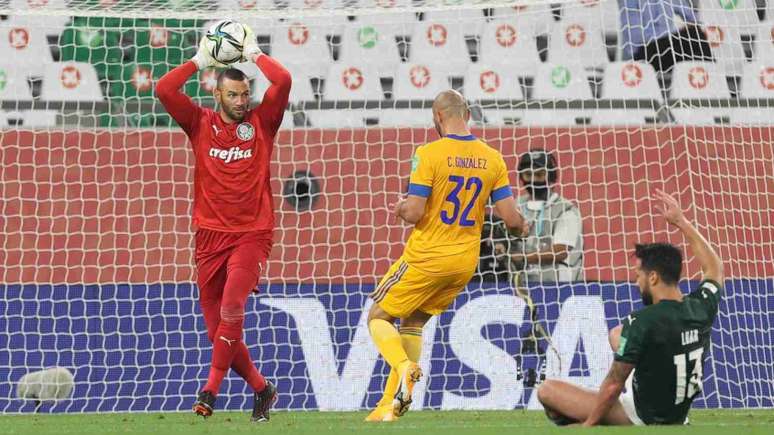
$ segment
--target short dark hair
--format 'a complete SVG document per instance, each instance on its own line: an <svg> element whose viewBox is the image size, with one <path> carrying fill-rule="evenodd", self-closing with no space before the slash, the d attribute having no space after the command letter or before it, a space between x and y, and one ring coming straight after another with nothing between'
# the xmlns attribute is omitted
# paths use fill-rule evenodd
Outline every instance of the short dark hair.
<svg viewBox="0 0 774 435"><path fill-rule="evenodd" d="M248 80L246 74L242 71L238 69L234 68L227 68L219 73L217 79L217 88L220 89L222 84L225 79L240 81Z"/></svg>
<svg viewBox="0 0 774 435"><path fill-rule="evenodd" d="M634 255L641 260L641 267L645 272L655 271L664 283L668 285L676 284L679 280L681 275L683 259L681 251L676 246L666 243L650 243L648 244L635 244L635 250Z"/></svg>

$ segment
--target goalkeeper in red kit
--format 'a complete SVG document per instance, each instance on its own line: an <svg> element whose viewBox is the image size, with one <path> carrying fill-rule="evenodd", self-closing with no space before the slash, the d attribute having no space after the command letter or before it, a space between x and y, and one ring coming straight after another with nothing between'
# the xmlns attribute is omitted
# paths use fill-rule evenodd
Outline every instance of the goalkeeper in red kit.
<svg viewBox="0 0 774 435"><path fill-rule="evenodd" d="M256 287L262 270L271 250L274 219L269 167L274 141L285 111L291 86L291 76L279 62L260 51L252 31L247 26L242 59L254 62L271 83L258 107L250 109L250 87L247 77L238 69L228 68L219 73L214 96L219 107L217 111L199 106L181 92L181 88L192 75L209 67L224 67L209 54L203 41L193 59L171 70L158 81L155 92L162 104L185 132L192 144L195 160L193 224L197 227L195 238L195 258L198 275L199 298L209 338L213 345L212 359L207 382L200 392L193 408L194 412L205 417L212 415L221 383L230 367L235 370L254 390L252 421L268 421L270 409L276 399L276 388L262 376L251 360L248 349L242 340L245 307L248 296Z"/></svg>

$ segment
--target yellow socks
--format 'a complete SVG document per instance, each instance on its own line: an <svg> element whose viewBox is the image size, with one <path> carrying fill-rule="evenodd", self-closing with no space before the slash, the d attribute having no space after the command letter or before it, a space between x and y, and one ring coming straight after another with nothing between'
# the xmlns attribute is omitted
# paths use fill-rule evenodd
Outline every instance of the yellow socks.
<svg viewBox="0 0 774 435"><path fill-rule="evenodd" d="M373 340L378 350L392 368L397 369L401 363L408 360L408 356L401 343L401 336L396 328L391 323L381 319L374 319L369 322L369 328Z"/></svg>
<svg viewBox="0 0 774 435"><path fill-rule="evenodd" d="M409 360L414 362L418 362L420 358L422 347L422 327L401 327L400 332L401 344L407 355ZM396 394L399 382L399 374L396 366L391 369L385 385L385 389L382 397L376 407L389 405L391 406L394 395Z"/></svg>

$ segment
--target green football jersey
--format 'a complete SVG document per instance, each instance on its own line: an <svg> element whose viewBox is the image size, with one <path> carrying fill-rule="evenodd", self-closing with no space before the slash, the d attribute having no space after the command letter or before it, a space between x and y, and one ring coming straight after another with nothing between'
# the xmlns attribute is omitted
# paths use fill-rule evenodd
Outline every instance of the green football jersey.
<svg viewBox="0 0 774 435"><path fill-rule="evenodd" d="M684 424L694 396L701 393L703 362L708 352L712 325L717 314L722 291L720 284L710 280L703 280L696 290L684 297L682 302L666 300L649 306L631 314L624 320L619 347L614 357L616 361L634 364L633 393L636 410L639 417L645 424Z"/></svg>

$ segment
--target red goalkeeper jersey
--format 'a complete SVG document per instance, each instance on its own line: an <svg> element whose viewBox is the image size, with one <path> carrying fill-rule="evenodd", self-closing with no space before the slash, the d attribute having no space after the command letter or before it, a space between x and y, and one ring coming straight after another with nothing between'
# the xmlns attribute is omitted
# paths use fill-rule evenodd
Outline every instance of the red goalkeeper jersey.
<svg viewBox="0 0 774 435"><path fill-rule="evenodd" d="M230 124L224 122L219 113L196 104L180 90L190 76L197 72L197 66L190 61L168 72L157 83L156 94L168 112L184 130L191 142L195 156L194 201L193 223L198 227L227 232L238 232L258 230L273 230L274 218L269 166L276 133L281 123L288 100L291 83L291 77L287 70L275 60L266 55L260 55L256 62L259 68L271 83L259 106L247 111L243 121Z"/></svg>

